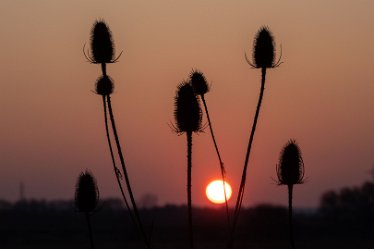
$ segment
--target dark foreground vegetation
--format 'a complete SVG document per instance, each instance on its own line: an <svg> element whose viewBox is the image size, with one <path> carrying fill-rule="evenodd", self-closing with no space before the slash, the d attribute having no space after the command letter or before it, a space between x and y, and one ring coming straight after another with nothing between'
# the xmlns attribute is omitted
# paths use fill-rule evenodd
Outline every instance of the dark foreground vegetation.
<svg viewBox="0 0 374 249"><path fill-rule="evenodd" d="M323 195L319 209L313 210L295 210L294 223L296 238L295 244L299 248L371 248L374 244L374 183L368 182L359 187L351 188L345 188L339 191L330 191ZM85 217L75 210L73 201L48 201L25 200L12 204L5 201L0 201L0 248L4 249L27 248L89 248ZM286 207L267 205L261 205L245 209L241 213L235 238L234 248L289 248L288 233L288 211ZM92 216L92 222L95 238L96 248L145 248L141 236L131 221L128 213L122 205L121 200L111 199L100 201L98 209ZM147 232L151 234L151 242L152 248L188 248L188 238L186 213L188 207L182 206L167 205L162 207L139 209ZM194 208L194 231L196 239L196 248L213 248L217 249L226 247L227 233L226 208L221 209L203 208Z"/></svg>

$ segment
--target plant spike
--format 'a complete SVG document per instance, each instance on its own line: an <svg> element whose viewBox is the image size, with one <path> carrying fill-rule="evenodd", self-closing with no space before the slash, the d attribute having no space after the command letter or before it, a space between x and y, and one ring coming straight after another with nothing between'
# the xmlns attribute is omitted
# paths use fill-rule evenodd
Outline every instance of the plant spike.
<svg viewBox="0 0 374 249"><path fill-rule="evenodd" d="M281 63L279 58L278 62L274 62L275 56L274 39L272 35L267 27L262 27L257 33L254 40L253 49L253 62L250 62L246 55L245 57L249 65L250 65L254 68L258 68L261 69L261 85L259 97L257 106L253 122L249 140L245 158L241 181L236 202L233 221L229 240L227 249L232 249L233 243L235 230L238 220L240 211L242 204L246 182L246 178L250 154L256 128L258 119L263 97L265 87L265 83L266 73L267 68L273 68L278 67Z"/></svg>

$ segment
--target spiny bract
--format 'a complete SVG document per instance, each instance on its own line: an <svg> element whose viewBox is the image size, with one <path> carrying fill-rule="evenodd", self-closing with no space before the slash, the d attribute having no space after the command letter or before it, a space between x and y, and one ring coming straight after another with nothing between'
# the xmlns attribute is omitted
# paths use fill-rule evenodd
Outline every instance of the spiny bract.
<svg viewBox="0 0 374 249"><path fill-rule="evenodd" d="M279 162L277 166L278 183L281 185L288 185L299 184L303 183L304 173L304 165L303 161L299 147L294 140L290 140L283 149L280 156Z"/></svg>
<svg viewBox="0 0 374 249"><path fill-rule="evenodd" d="M271 33L267 27L262 27L257 33L255 39L254 38L253 53L253 66L256 68L271 68L276 66L274 63L275 56L274 47L274 41L273 37Z"/></svg>
<svg viewBox="0 0 374 249"><path fill-rule="evenodd" d="M88 171L81 173L78 179L76 187L75 200L75 205L79 212L91 212L96 208L99 198L99 194L95 179L94 178Z"/></svg>
<svg viewBox="0 0 374 249"><path fill-rule="evenodd" d="M92 62L97 63L109 63L113 62L114 50L114 44L112 40L111 32L109 28L106 23L102 20L97 20L99 21L96 21L92 29L91 34L91 48Z"/></svg>
<svg viewBox="0 0 374 249"><path fill-rule="evenodd" d="M201 110L200 105L191 85L189 83L183 82L178 86L177 93L175 99L175 109L174 113L176 122L176 126L177 132L197 132L201 130L202 114Z"/></svg>
<svg viewBox="0 0 374 249"><path fill-rule="evenodd" d="M197 70L193 70L191 74L190 75L190 81L193 88L193 89L197 95L202 95L206 94L209 90L209 86L208 86L207 82L203 73Z"/></svg>
<svg viewBox="0 0 374 249"><path fill-rule="evenodd" d="M96 89L95 89L97 94L99 95L103 95L104 96L109 95L113 93L114 85L113 81L112 80L109 76L105 75L100 77L99 77L96 83Z"/></svg>

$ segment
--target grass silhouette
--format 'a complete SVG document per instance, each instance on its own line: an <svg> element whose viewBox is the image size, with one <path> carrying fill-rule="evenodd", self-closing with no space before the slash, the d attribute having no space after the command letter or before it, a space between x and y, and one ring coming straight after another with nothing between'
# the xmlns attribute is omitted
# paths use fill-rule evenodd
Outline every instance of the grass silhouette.
<svg viewBox="0 0 374 249"><path fill-rule="evenodd" d="M274 39L271 33L267 27L262 27L255 36L253 50L253 63L245 56L246 60L251 67L261 69L262 74L261 81L261 85L259 97L257 106L253 122L249 140L245 158L241 181L236 201L233 221L228 245L228 248L232 248L234 237L235 230L238 220L240 211L242 204L244 194L249 158L253 141L263 97L265 87L265 83L266 73L267 68L273 68L277 67L282 63L280 62L281 56L278 61L279 62L275 62L275 52Z"/></svg>
<svg viewBox="0 0 374 249"><path fill-rule="evenodd" d="M289 217L289 230L290 242L292 249L295 249L295 245L293 227L293 210L292 206L293 194L293 184L302 184L304 176L304 165L303 161L299 147L294 140L290 140L283 149L276 169L277 169L278 185L287 185L288 189L288 195Z"/></svg>
<svg viewBox="0 0 374 249"><path fill-rule="evenodd" d="M220 166L220 170L223 186L224 195L225 201L226 212L228 224L228 227L230 227L230 216L227 197L225 179L226 170L225 170L223 161L221 157L217 143L215 137L212 124L207 106L204 95L209 92L210 88L203 73L197 70L193 70L190 75L190 82L194 90L195 94L197 94L201 99L203 103L208 122L209 127L211 135L214 145L219 162Z"/></svg>
<svg viewBox="0 0 374 249"><path fill-rule="evenodd" d="M112 159L113 166L119 187L126 206L131 214L131 209L123 190L121 183L121 174L116 166L111 143L107 118L107 112L106 105L108 108L111 126L117 149L118 154L122 168L123 175L132 207L133 214L132 219L139 229L147 248L151 248L149 239L144 229L137 206L131 186L129 176L126 167L118 134L112 107L110 94L113 92L113 83L107 74L106 65L108 63L116 63L123 52L120 53L118 57L114 59L114 43L112 39L111 32L108 26L103 20L100 20L95 22L91 31L91 52L83 50L85 56L88 61L95 64L101 64L102 76L97 82L96 87L96 92L103 96L104 111L106 135Z"/></svg>
<svg viewBox="0 0 374 249"><path fill-rule="evenodd" d="M94 243L92 227L91 222L91 213L96 209L99 198L99 193L96 182L92 174L87 171L81 173L79 177L76 185L75 200L75 205L78 211L84 213L86 218L88 229L91 249L94 249Z"/></svg>
<svg viewBox="0 0 374 249"><path fill-rule="evenodd" d="M190 249L194 248L193 230L192 219L192 191L191 187L192 179L192 133L201 131L202 114L200 106L197 98L191 85L186 82L182 82L178 87L175 99L175 111L174 113L176 124L175 128L177 133L186 133L187 139L187 191L188 213L189 237Z"/></svg>

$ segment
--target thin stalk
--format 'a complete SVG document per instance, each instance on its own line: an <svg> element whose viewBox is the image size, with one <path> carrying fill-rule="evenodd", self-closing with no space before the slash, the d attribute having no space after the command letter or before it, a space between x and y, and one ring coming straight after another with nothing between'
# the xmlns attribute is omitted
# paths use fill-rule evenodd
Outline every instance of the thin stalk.
<svg viewBox="0 0 374 249"><path fill-rule="evenodd" d="M192 173L192 145L192 132L188 130L187 135L187 189L188 209L188 219L189 233L190 249L194 248L193 234L192 221L192 190L191 192L192 186Z"/></svg>
<svg viewBox="0 0 374 249"><path fill-rule="evenodd" d="M90 217L90 216L89 212L85 212L86 219L88 227L89 238L90 242L91 249L95 249L94 248L93 234L92 227Z"/></svg>
<svg viewBox="0 0 374 249"><path fill-rule="evenodd" d="M103 76L104 76L108 75L106 73L106 63L101 63L101 67Z"/></svg>
<svg viewBox="0 0 374 249"><path fill-rule="evenodd" d="M250 154L253 141L256 128L259 114L261 106L263 95L265 87L266 68L262 68L262 72L261 87L260 91L259 98L253 123L249 141L247 149L245 161L243 169L241 183L240 185L236 203L233 222L230 236L228 246L229 249L232 248L235 229L237 224L240 211L244 194L245 185L249 159Z"/></svg>
<svg viewBox="0 0 374 249"><path fill-rule="evenodd" d="M138 209L135 200L131 187L131 186L127 170L126 169L124 158L123 156L121 147L116 127L112 108L111 103L110 95L107 95L107 101L110 118L112 126L112 128L116 143L119 156L126 184L129 194L132 206L134 211L135 217L138 223L140 231L142 235L147 248L151 248L146 234L142 223L140 217Z"/></svg>
<svg viewBox="0 0 374 249"><path fill-rule="evenodd" d="M122 186L120 178L121 176L120 170L117 168L115 160L113 151L110 137L109 133L108 118L105 95L104 97L103 95L103 101L104 115L106 134L107 140L109 147L111 157L114 171L116 178L121 194L126 206L127 210L129 211L130 217L133 223L136 224L135 218L133 216L132 212L125 194Z"/></svg>
<svg viewBox="0 0 374 249"><path fill-rule="evenodd" d="M291 248L294 249L295 249L295 244L293 232L293 210L292 206L293 192L293 185L291 184L289 185L288 186L288 196L289 214L289 232Z"/></svg>
<svg viewBox="0 0 374 249"><path fill-rule="evenodd" d="M208 123L211 135L214 145L219 161L220 164L221 178L222 176L224 194L225 200L226 211L227 217L228 225L230 228L230 217L228 205L227 195L226 191L225 174L226 170L225 172L224 164L221 157L218 147L213 130L212 123L210 119L210 117L204 95L202 93L201 97L205 110L208 121Z"/></svg>

